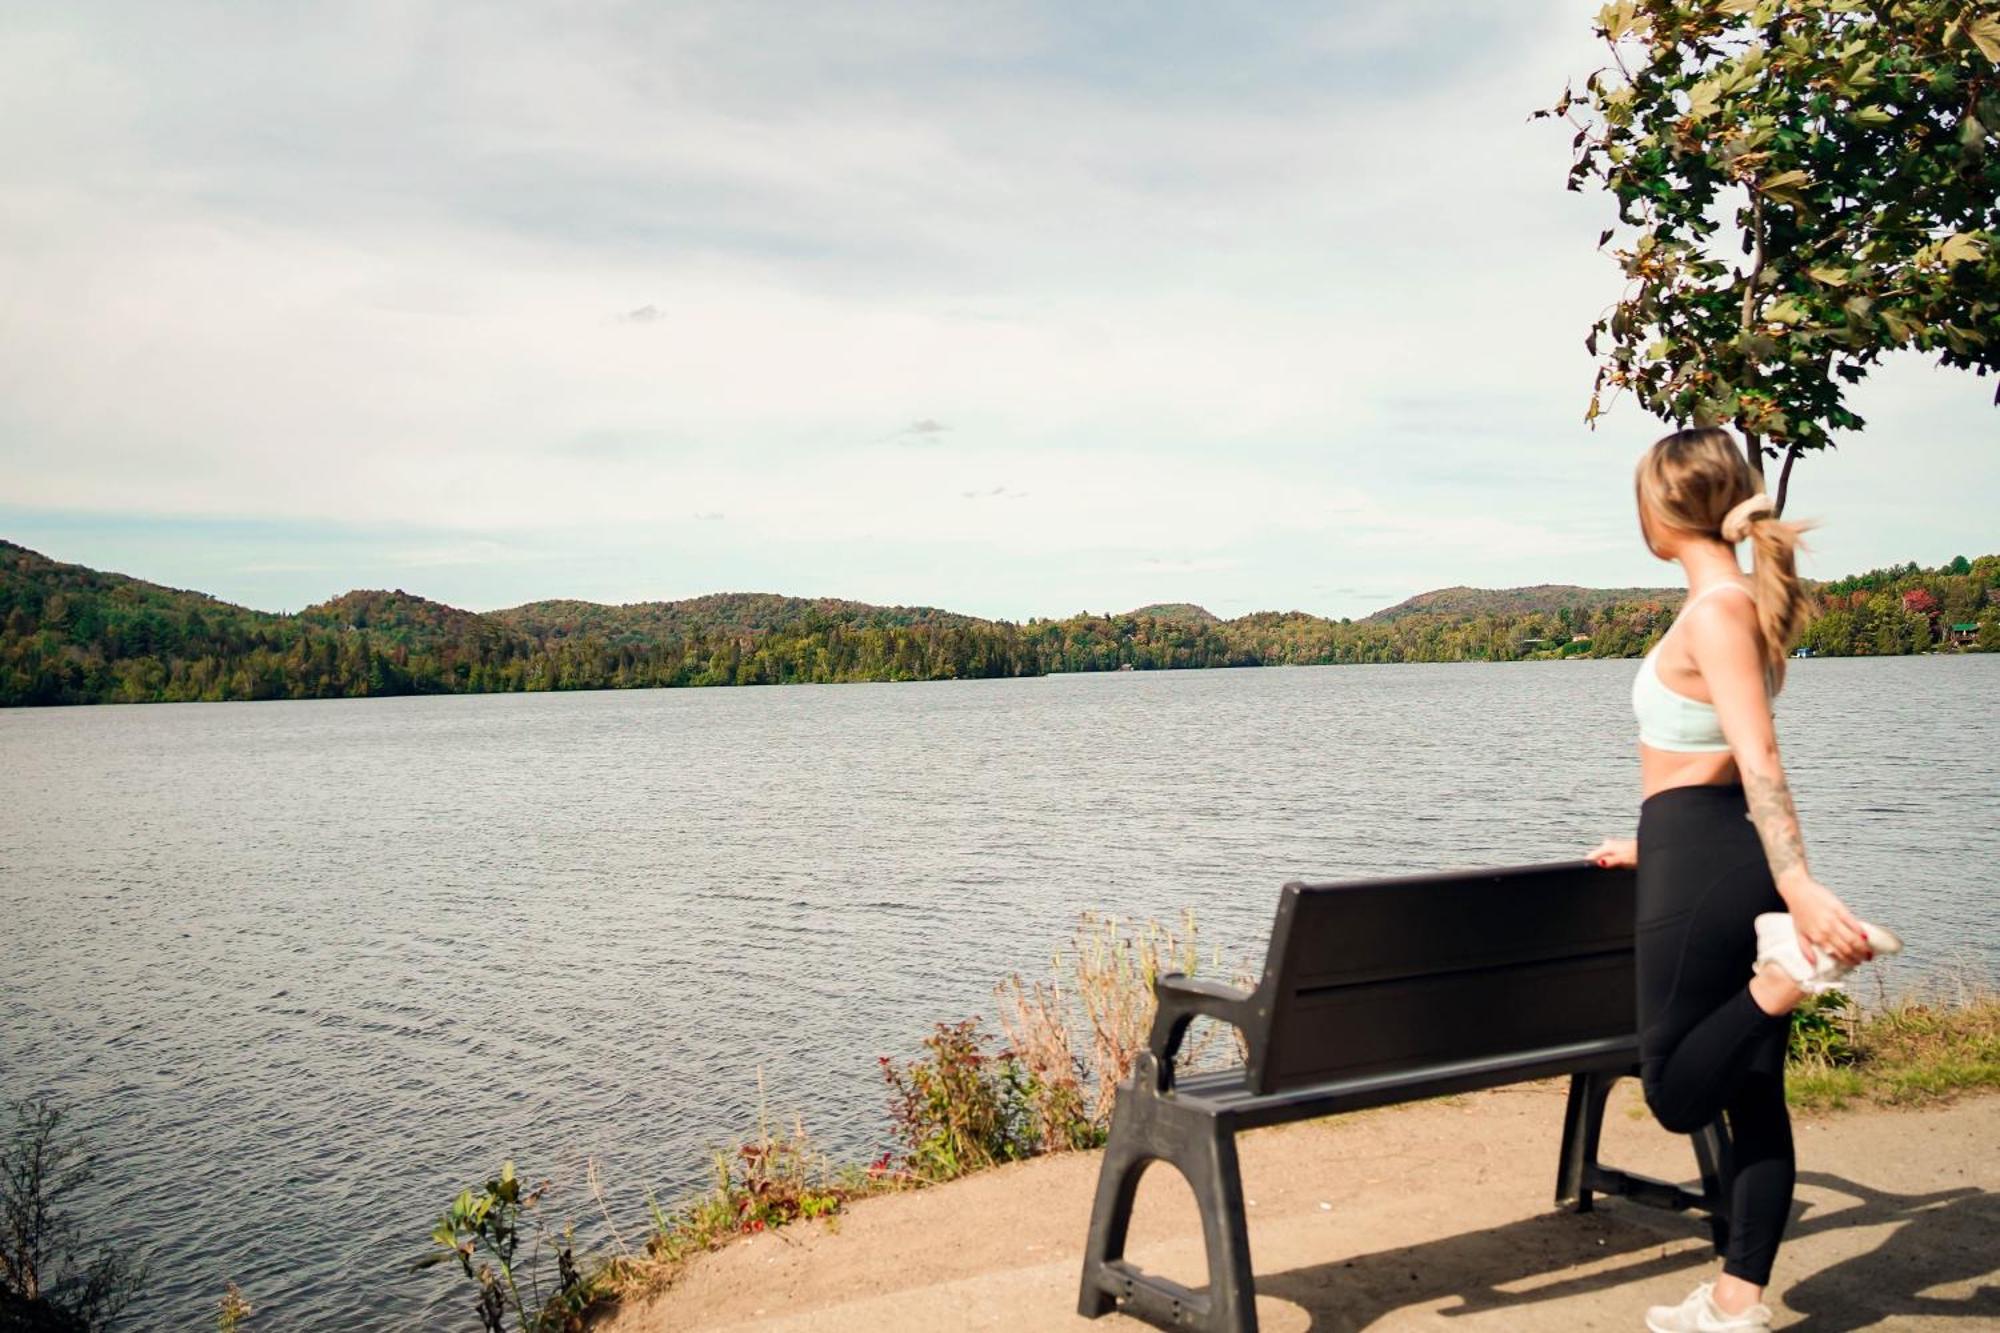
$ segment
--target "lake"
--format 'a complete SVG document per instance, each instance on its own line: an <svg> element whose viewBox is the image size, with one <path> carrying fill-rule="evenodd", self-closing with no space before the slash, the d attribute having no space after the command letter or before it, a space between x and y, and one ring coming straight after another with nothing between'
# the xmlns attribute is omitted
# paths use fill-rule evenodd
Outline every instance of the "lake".
<svg viewBox="0 0 2000 1333"><path fill-rule="evenodd" d="M668 1201L706 1179L706 1149L754 1128L760 1100L857 1157L880 1148L887 1128L877 1055L909 1055L935 1020L994 1013L992 986L1010 970L1039 975L1084 910L1167 919L1190 907L1230 961L1259 949L1283 880L1561 859L1634 825L1637 800L1627 661L1139 673L982 682L70 709L0 712L0 1096L68 1098L102 1154L88 1235L136 1243L153 1261L138 1326L209 1326L226 1281L240 1283L266 1328L477 1328L462 1279L406 1272L450 1196L513 1157L524 1174L573 1182L595 1154L619 1225L641 1232L647 1189ZM1993 898L2000 859L2000 655L1797 662L1778 716L1816 870L1859 909L1899 929L1911 949L1887 980L1895 989L1940 970L1990 981L2000 970ZM572 1188L551 1205L590 1229L596 1206Z"/></svg>

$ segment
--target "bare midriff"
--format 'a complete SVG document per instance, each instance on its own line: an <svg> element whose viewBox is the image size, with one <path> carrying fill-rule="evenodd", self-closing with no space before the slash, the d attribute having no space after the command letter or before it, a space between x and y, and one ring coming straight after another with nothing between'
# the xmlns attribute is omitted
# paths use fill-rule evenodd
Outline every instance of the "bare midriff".
<svg viewBox="0 0 2000 1333"><path fill-rule="evenodd" d="M1682 786L1727 785L1740 781L1734 757L1730 752L1683 752L1659 750L1640 742L1638 746L1641 765L1642 797L1650 797L1659 792Z"/></svg>

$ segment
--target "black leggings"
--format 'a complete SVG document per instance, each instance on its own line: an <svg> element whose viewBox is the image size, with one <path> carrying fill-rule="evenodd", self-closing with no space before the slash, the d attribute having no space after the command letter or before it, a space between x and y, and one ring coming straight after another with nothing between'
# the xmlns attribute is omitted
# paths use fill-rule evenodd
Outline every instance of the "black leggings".
<svg viewBox="0 0 2000 1333"><path fill-rule="evenodd" d="M1755 953L1754 916L1784 909L1739 785L1677 787L1656 794L1643 803L1638 830L1637 929L1637 989L1642 1079L1648 1104L1664 1129L1689 1134L1726 1115L1734 1167L1724 1273L1765 1286L1790 1209L1796 1168L1783 1082L1789 1015L1767 1016L1748 994Z"/></svg>

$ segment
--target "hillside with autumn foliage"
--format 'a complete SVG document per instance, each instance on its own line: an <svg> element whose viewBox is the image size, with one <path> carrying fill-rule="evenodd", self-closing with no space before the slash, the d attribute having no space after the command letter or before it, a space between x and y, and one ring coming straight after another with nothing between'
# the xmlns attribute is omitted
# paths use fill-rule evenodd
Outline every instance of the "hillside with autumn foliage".
<svg viewBox="0 0 2000 1333"><path fill-rule="evenodd" d="M13 543L0 542L0 705L326 698L417 694L987 678L1095 671L1635 656L1672 622L1678 590L1545 587L1506 590L1448 589L1416 597L1361 621L1335 620L1300 612L1260 612L1225 621L1190 603L1161 604L1125 613L1006 623L939 610L760 594L718 594L680 601L613 605L550 600L486 614L466 611L401 591L353 591L288 616L263 612L121 575L58 562ZM2000 650L2000 555L1928 569L1906 564L1819 585L1822 608L1805 631L1803 647L1823 656Z"/></svg>

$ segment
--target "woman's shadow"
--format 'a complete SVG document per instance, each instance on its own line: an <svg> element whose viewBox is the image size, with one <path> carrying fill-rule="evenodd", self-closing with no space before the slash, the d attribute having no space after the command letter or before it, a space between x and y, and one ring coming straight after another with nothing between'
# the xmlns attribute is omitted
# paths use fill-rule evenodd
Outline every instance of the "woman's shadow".
<svg viewBox="0 0 2000 1333"><path fill-rule="evenodd" d="M1990 1327L2000 1323L2000 1196L1969 1186L1927 1194L1898 1196L1822 1172L1800 1172L1800 1181L1857 1199L1856 1206L1816 1212L1811 1221L1794 1227L1797 1234L1842 1227L1900 1223L1876 1247L1810 1274L1783 1289L1785 1304L1807 1318L1805 1327L1837 1333L1900 1317L1967 1318ZM1968 1294L1956 1297L1924 1295L1929 1288L1974 1283Z"/></svg>
<svg viewBox="0 0 2000 1333"><path fill-rule="evenodd" d="M1258 1293L1297 1305L1311 1316L1310 1333L1364 1328L1396 1310L1458 1295L1460 1303L1440 1310L1445 1317L1523 1306L1619 1287L1674 1271L1704 1269L1714 1261L1707 1247L1659 1251L1663 1241L1706 1234L1700 1223L1609 1202L1592 1214L1549 1213L1507 1224L1317 1266L1258 1277ZM1994 1274L2000 1262L2000 1196L1969 1186L1921 1194L1891 1194L1824 1172L1801 1172L1799 1181L1856 1201L1850 1206L1815 1207L1809 1217L1798 1204L1786 1238L1793 1240L1836 1229L1895 1226L1877 1245L1781 1287L1785 1304L1804 1317L1798 1328L1841 1333L1911 1316L1963 1319L1981 1327L2000 1327L2000 1289ZM1938 1287L1976 1283L1963 1295L1925 1295ZM1620 1265L1605 1261L1650 1250L1660 1252ZM1574 1268L1585 1270L1546 1280L1538 1278Z"/></svg>

